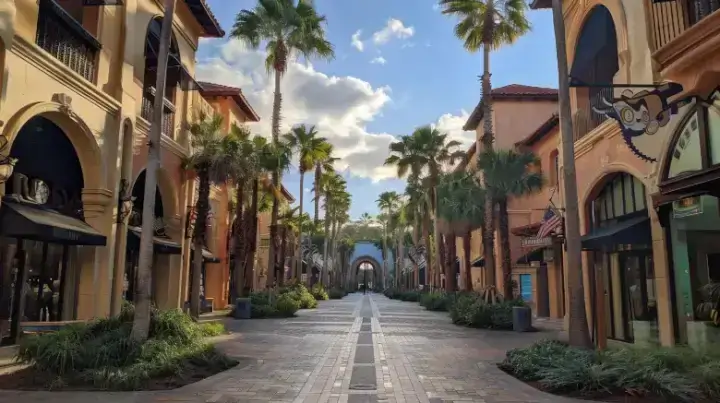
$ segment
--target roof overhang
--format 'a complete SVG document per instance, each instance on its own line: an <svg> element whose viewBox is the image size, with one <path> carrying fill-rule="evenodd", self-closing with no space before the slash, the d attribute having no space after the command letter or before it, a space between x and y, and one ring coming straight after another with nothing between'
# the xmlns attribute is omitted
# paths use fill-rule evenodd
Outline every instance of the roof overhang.
<svg viewBox="0 0 720 403"><path fill-rule="evenodd" d="M225 31L221 28L219 23L212 12L210 10L205 0L185 0L185 3L204 32L203 37L221 38L225 36Z"/></svg>

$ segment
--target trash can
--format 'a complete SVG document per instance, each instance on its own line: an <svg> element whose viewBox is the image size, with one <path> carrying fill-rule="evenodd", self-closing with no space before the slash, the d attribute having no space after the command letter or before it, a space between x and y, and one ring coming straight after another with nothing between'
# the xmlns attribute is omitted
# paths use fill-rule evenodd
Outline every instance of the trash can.
<svg viewBox="0 0 720 403"><path fill-rule="evenodd" d="M234 318L237 319L251 319L251 302L250 298L238 298L235 303Z"/></svg>
<svg viewBox="0 0 720 403"><path fill-rule="evenodd" d="M532 330L532 322L531 307L513 307L513 330L517 332L527 332Z"/></svg>

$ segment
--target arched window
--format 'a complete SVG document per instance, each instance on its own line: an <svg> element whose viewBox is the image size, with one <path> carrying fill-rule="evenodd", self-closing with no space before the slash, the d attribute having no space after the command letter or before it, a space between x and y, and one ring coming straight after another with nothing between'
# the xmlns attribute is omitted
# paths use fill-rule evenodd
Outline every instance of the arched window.
<svg viewBox="0 0 720 403"><path fill-rule="evenodd" d="M589 14L580 32L575 48L575 53L570 73L571 85L577 87L576 92L575 133L576 140L582 137L597 127L608 118L604 115L594 112L592 107L604 108L603 99L610 101L613 97L612 85L616 74L619 70L617 40L615 27L612 16L606 7L598 5Z"/></svg>
<svg viewBox="0 0 720 403"><path fill-rule="evenodd" d="M618 173L604 185L597 196L591 203L591 224L592 228L597 228L612 225L620 221L643 214L647 216L646 192L645 187L642 181L627 173Z"/></svg>
<svg viewBox="0 0 720 403"><path fill-rule="evenodd" d="M553 150L550 155L550 168L549 181L551 186L559 186L559 154L558 150Z"/></svg>

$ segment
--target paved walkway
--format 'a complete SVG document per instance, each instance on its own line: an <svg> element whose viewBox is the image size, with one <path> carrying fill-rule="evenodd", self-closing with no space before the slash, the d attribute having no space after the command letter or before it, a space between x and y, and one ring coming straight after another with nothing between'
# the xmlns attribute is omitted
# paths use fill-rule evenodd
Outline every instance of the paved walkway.
<svg viewBox="0 0 720 403"><path fill-rule="evenodd" d="M507 349L527 345L538 339L556 336L556 331L531 333L495 332L462 328L452 325L446 313L427 312L415 303L394 301L379 295L352 294L341 300L322 302L317 310L301 311L298 317L290 319L240 321L228 320L227 326L233 334L219 338L218 347L242 361L238 367L191 385L169 392L108 393L92 392L22 392L0 391L0 402L105 403L140 403L163 402L218 403L290 402L297 403L370 403L374 402L405 403L481 402L486 403L514 402L567 403L574 401L542 393L497 370L496 363L502 360Z"/></svg>

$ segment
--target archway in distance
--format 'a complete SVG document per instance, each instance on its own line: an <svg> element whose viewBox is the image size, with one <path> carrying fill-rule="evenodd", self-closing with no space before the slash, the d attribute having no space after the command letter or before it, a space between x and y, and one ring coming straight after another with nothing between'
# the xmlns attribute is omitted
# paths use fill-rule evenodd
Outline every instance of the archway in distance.
<svg viewBox="0 0 720 403"><path fill-rule="evenodd" d="M351 265L351 272L354 276L354 282L358 288L363 284L367 284L369 289L373 288L377 283L377 275L381 267L380 262L372 256L366 255L359 256L354 259Z"/></svg>

